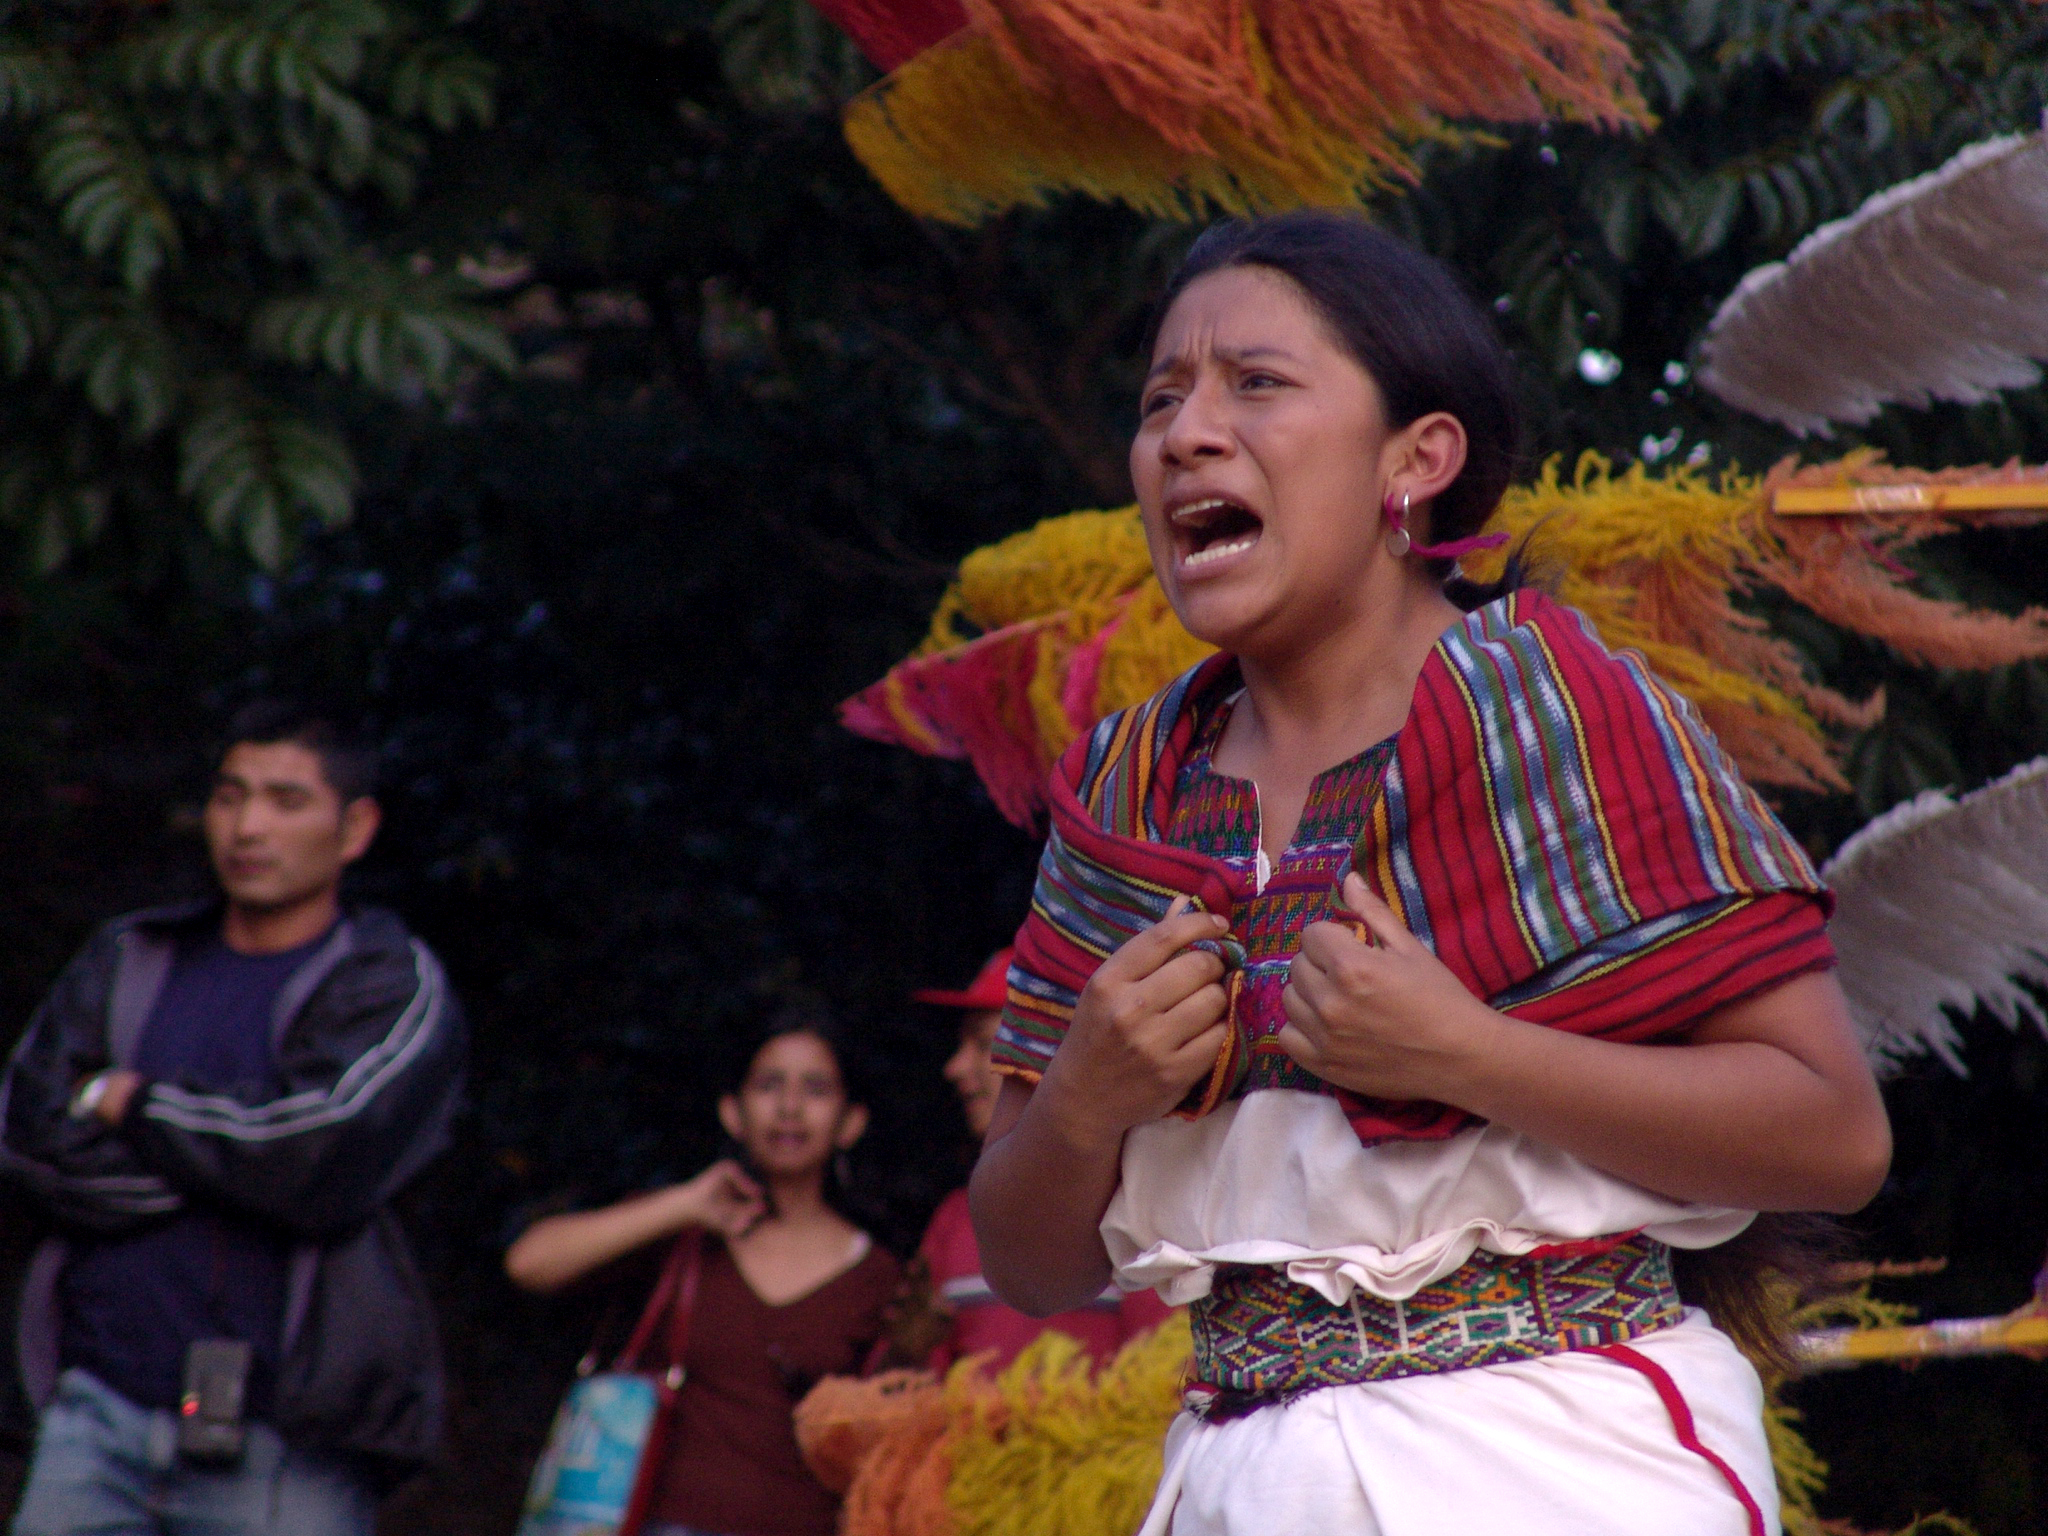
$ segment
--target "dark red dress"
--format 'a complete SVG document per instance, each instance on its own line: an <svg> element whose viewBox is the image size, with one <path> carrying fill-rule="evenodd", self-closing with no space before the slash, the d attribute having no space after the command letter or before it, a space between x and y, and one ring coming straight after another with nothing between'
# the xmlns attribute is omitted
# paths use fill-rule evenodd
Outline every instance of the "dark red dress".
<svg viewBox="0 0 2048 1536"><path fill-rule="evenodd" d="M769 1306L749 1286L724 1243L706 1236L699 1292L685 1355L686 1381L679 1396L672 1455L655 1498L652 1518L726 1536L833 1536L839 1499L816 1481L802 1462L793 1427L792 1410L812 1384L827 1374L857 1374L882 1330L884 1312L896 1289L900 1266L889 1254L873 1246L857 1263L810 1292L781 1306Z"/></svg>

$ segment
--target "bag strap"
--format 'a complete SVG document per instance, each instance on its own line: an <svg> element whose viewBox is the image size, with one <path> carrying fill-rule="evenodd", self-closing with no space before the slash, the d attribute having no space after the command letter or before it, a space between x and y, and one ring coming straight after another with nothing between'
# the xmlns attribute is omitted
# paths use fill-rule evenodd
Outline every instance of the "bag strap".
<svg viewBox="0 0 2048 1536"><path fill-rule="evenodd" d="M688 1257L684 1265L669 1318L665 1380L671 1390L680 1389L684 1379L685 1365L701 1277L703 1250L701 1232L692 1230Z"/></svg>
<svg viewBox="0 0 2048 1536"><path fill-rule="evenodd" d="M688 1343L688 1313L694 1309L701 1269L702 1233L694 1227L679 1236L671 1250L647 1304L613 1367L624 1373L644 1368L647 1349L665 1320L671 1320L678 1311L682 1314L682 1344ZM670 1324L667 1369L672 1376L679 1368L682 1360L674 1323Z"/></svg>

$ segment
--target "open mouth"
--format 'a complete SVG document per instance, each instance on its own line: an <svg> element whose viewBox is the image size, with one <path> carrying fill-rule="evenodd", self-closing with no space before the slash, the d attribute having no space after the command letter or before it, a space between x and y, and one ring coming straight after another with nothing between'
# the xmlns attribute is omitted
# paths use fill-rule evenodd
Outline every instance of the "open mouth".
<svg viewBox="0 0 2048 1536"><path fill-rule="evenodd" d="M1242 505L1226 497L1208 497L1177 508L1168 517L1182 571L1196 571L1250 550L1260 540L1262 520Z"/></svg>

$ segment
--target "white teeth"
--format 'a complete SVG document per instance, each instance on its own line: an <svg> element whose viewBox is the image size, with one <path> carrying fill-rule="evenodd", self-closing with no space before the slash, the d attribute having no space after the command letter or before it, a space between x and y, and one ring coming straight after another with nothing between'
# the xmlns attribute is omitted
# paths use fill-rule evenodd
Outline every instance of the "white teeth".
<svg viewBox="0 0 2048 1536"><path fill-rule="evenodd" d="M1221 545L1212 546L1186 557L1183 562L1183 568L1190 568L1209 563L1221 558L1248 550L1257 542L1257 534L1251 537Z"/></svg>
<svg viewBox="0 0 2048 1536"><path fill-rule="evenodd" d="M1177 523L1193 515L1219 509L1226 509L1234 505L1226 499L1218 497L1187 504L1173 511L1171 520Z"/></svg>

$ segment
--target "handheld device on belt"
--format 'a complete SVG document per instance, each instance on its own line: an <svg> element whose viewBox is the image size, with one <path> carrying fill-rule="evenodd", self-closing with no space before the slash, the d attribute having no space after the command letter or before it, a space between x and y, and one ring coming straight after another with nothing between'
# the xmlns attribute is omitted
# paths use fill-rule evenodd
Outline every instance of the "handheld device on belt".
<svg viewBox="0 0 2048 1536"><path fill-rule="evenodd" d="M186 1349L178 1422L177 1449L189 1461L222 1464L240 1460L246 1442L245 1396L252 1355L251 1346L242 1340L204 1339L192 1341Z"/></svg>

